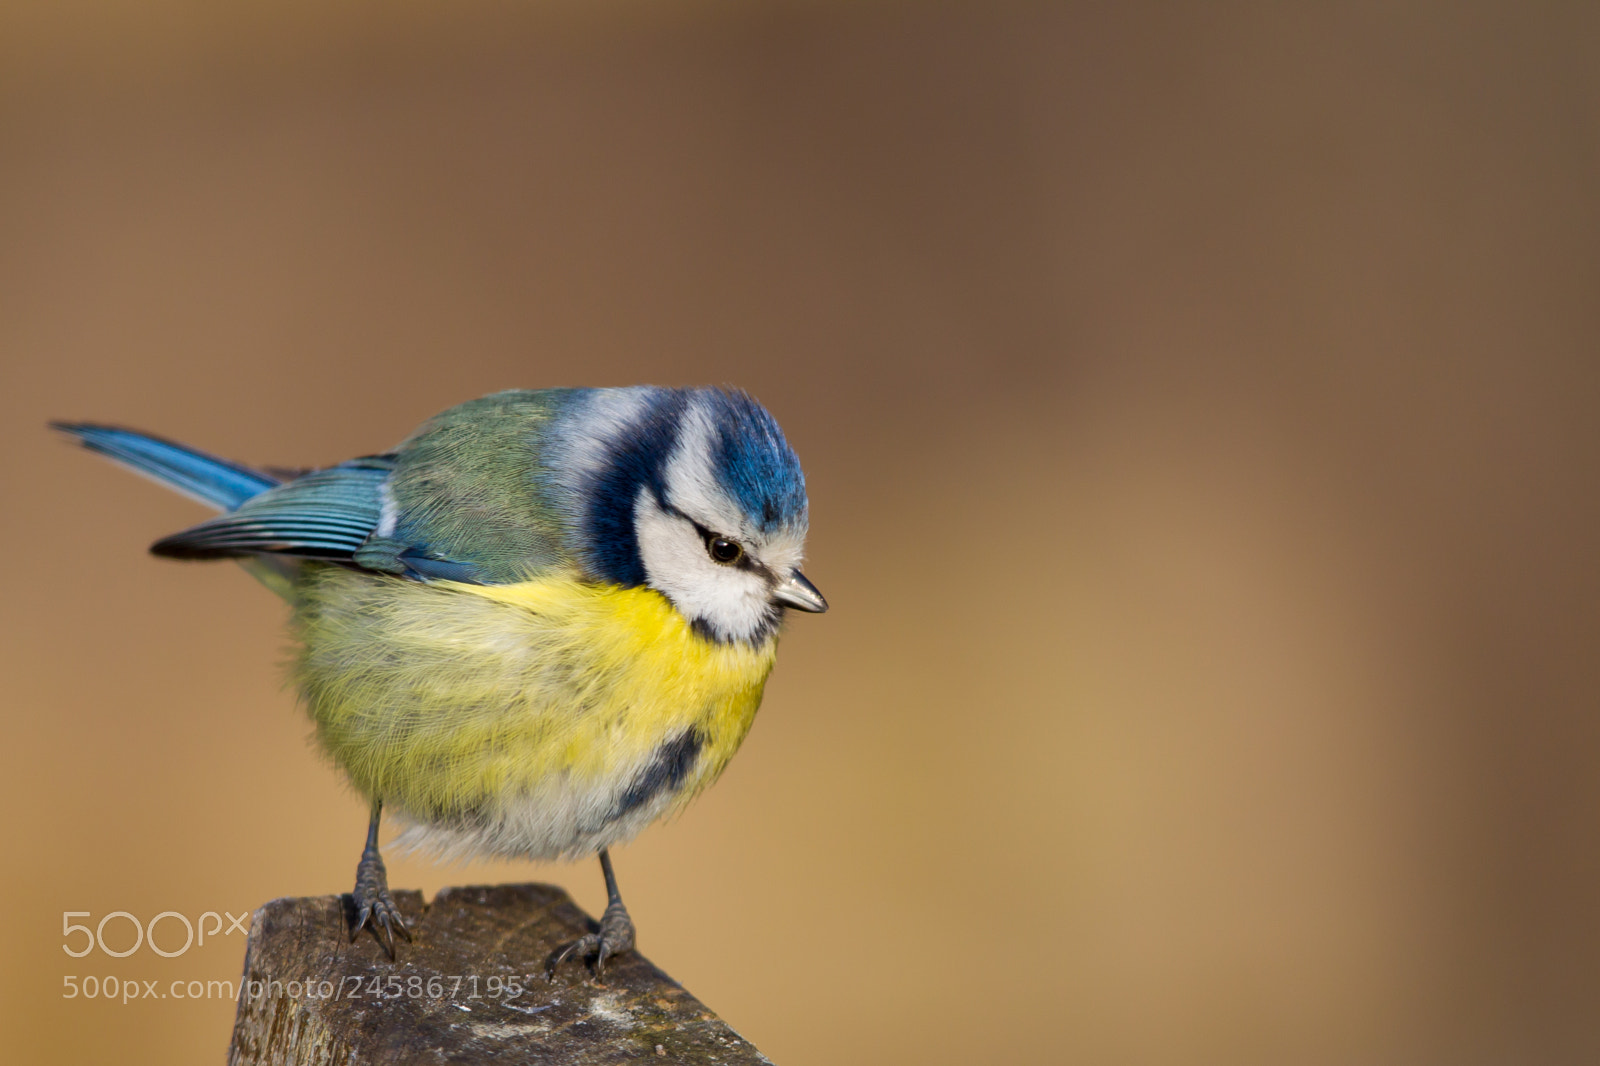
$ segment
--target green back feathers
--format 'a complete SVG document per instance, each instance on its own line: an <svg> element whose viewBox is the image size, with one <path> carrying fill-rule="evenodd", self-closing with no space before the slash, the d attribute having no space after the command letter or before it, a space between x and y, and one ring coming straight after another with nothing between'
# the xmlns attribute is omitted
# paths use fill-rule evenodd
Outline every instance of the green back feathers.
<svg viewBox="0 0 1600 1066"><path fill-rule="evenodd" d="M506 391L455 406L430 420L395 450L400 460L388 486L395 517L393 530L380 529L357 561L368 566L381 562L381 553L409 548L471 567L463 577L485 583L507 583L528 579L561 564L561 516L553 511L550 495L542 490L540 474L544 432L570 390Z"/></svg>

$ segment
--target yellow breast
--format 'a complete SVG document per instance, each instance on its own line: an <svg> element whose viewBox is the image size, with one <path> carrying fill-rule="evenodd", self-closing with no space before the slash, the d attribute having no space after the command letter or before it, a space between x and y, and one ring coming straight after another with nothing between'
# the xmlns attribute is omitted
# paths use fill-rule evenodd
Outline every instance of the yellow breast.
<svg viewBox="0 0 1600 1066"><path fill-rule="evenodd" d="M302 649L295 670L323 746L361 790L420 822L485 823L514 803L574 804L567 830L552 824L550 834L592 832L666 743L696 730L698 752L671 801L652 805L650 818L680 805L719 775L752 723L775 655L775 639L756 647L717 643L700 637L664 597L652 590L595 586L564 576L505 586L417 582L334 566L309 566L295 588L295 625ZM570 840L543 848L547 852L575 850Z"/></svg>

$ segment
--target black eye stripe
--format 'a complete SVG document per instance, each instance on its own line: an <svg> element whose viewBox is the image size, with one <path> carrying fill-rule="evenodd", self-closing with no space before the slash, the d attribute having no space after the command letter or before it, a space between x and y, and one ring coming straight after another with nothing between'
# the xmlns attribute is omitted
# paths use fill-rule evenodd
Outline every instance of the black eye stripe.
<svg viewBox="0 0 1600 1066"><path fill-rule="evenodd" d="M722 565L761 574L770 582L776 581L775 575L764 565L757 561L738 539L717 532L706 526L682 510L658 497L657 502L663 511L687 522L695 529L705 545L709 556L713 540L724 539L741 547L737 558L726 563L711 557Z"/></svg>

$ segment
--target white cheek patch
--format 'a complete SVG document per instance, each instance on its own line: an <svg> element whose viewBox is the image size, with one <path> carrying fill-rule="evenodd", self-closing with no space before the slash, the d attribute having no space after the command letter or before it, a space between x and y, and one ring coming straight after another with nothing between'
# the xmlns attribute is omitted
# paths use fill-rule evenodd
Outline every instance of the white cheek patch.
<svg viewBox="0 0 1600 1066"><path fill-rule="evenodd" d="M759 573L716 563L710 559L703 541L689 521L664 511L648 488L643 488L635 501L635 526L641 559L651 586L666 595L686 618L708 625L718 637L730 640L753 635L767 628L771 611L766 582Z"/></svg>

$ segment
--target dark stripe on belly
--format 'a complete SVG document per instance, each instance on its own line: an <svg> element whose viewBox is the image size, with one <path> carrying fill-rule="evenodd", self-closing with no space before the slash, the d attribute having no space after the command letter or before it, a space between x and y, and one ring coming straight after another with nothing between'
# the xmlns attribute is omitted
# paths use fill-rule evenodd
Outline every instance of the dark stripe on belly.
<svg viewBox="0 0 1600 1066"><path fill-rule="evenodd" d="M639 774L618 800L612 814L612 818L620 818L652 800L663 792L675 790L682 785L692 769L704 745L704 740L696 730L691 729L658 748L650 763Z"/></svg>

